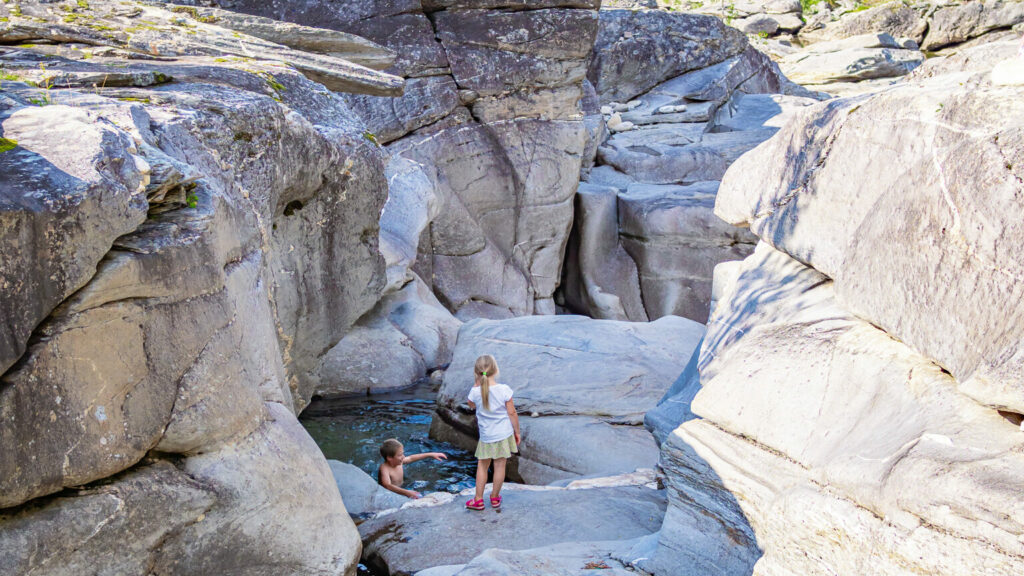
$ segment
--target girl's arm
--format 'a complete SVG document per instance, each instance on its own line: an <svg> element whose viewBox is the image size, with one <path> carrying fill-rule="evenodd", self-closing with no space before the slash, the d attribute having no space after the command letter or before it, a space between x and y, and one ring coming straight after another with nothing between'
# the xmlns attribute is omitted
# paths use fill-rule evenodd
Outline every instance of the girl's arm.
<svg viewBox="0 0 1024 576"><path fill-rule="evenodd" d="M470 409L475 410L476 408L476 407L475 403L470 400L467 400L467 403L470 408Z"/></svg>
<svg viewBox="0 0 1024 576"><path fill-rule="evenodd" d="M513 426L514 432L514 438L517 445L521 443L521 436L518 415L515 409L514 404L512 399L509 399L505 404L507 412Z"/></svg>

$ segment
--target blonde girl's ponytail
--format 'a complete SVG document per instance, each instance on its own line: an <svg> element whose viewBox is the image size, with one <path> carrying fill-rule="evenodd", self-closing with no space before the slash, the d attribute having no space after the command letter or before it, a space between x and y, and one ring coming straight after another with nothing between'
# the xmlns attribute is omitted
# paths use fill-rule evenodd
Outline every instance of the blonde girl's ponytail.
<svg viewBox="0 0 1024 576"><path fill-rule="evenodd" d="M474 368L475 380L480 386L481 392L482 405L486 410L490 410L489 400L490 384L497 373L498 369L496 361L492 355L482 355L476 360Z"/></svg>

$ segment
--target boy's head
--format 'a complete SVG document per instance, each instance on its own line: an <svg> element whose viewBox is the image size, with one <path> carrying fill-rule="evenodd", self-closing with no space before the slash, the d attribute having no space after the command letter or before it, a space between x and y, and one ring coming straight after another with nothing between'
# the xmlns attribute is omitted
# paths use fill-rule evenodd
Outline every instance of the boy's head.
<svg viewBox="0 0 1024 576"><path fill-rule="evenodd" d="M384 441L380 448L380 455L388 464L394 464L394 459L400 461L404 455L404 449L402 444L396 439L392 438Z"/></svg>

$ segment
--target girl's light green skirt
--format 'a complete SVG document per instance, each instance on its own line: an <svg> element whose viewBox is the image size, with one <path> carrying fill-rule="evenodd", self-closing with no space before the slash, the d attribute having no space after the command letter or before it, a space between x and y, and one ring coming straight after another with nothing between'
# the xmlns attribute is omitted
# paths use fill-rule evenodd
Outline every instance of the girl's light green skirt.
<svg viewBox="0 0 1024 576"><path fill-rule="evenodd" d="M519 453L515 442L514 435L510 436L500 441L487 443L483 442L478 442L475 454L476 459L497 459L510 457L512 453Z"/></svg>

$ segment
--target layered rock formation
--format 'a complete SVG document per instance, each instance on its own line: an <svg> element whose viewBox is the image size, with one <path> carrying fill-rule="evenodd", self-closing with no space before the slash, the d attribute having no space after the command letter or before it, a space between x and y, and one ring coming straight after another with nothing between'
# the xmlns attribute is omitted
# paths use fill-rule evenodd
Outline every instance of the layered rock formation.
<svg viewBox="0 0 1024 576"><path fill-rule="evenodd" d="M463 319L479 317L502 318L555 311L552 296L560 281L562 258L572 222L573 200L588 138L580 106L588 60L597 30L597 2L555 1L533 4L505 1L351 2L342 7L326 2L297 3L236 0L220 2L234 10L359 34L391 48L399 56L391 70L408 78L408 91L399 99L352 96L348 101L367 121L370 133L395 156L420 164L433 192L437 208L418 243L419 256L413 269L449 311Z"/></svg>
<svg viewBox="0 0 1024 576"><path fill-rule="evenodd" d="M562 296L569 309L598 318L640 321L677 314L703 323L707 319L713 267L719 262L742 259L752 250L754 238L744 230L723 224L712 212L719 179L734 160L774 134L792 112L817 102L814 95L788 81L771 60L751 47L742 34L710 16L649 11L604 10L590 70L611 135L597 149L598 166L586 173L577 195L573 240L569 248Z"/></svg>
<svg viewBox="0 0 1024 576"><path fill-rule="evenodd" d="M0 40L25 44L0 48L3 76L0 98L0 244L0 281L4 319L0 393L0 572L15 574L281 574L341 574L353 572L360 544L323 457L293 413L309 400L319 360L380 297L386 271L377 244L378 216L386 198L385 155L342 99L306 76L336 88L383 95L401 92L403 80L329 55L302 51L263 39L282 32L270 25L256 37L216 25L220 17L133 3L92 1L0 5ZM352 36L324 36L329 52L362 54L378 67L392 58L388 50ZM315 35L310 29L290 27L291 34ZM274 61L253 60L256 52Z"/></svg>
<svg viewBox="0 0 1024 576"><path fill-rule="evenodd" d="M991 45L923 65L906 84L875 95L837 101L810 109L767 144L740 159L725 177L715 212L729 222L749 226L763 241L724 292L713 314L699 360L700 388L691 405L695 415L667 437L661 459L673 490L657 553L648 568L667 575L682 561L765 574L873 573L1015 574L1024 567L1020 502L1022 472L1019 343L1019 245L1022 186L1022 80L993 83L992 68L1001 60L1016 58L1016 42ZM881 143L902 143L899 155L883 156L866 152Z"/></svg>

